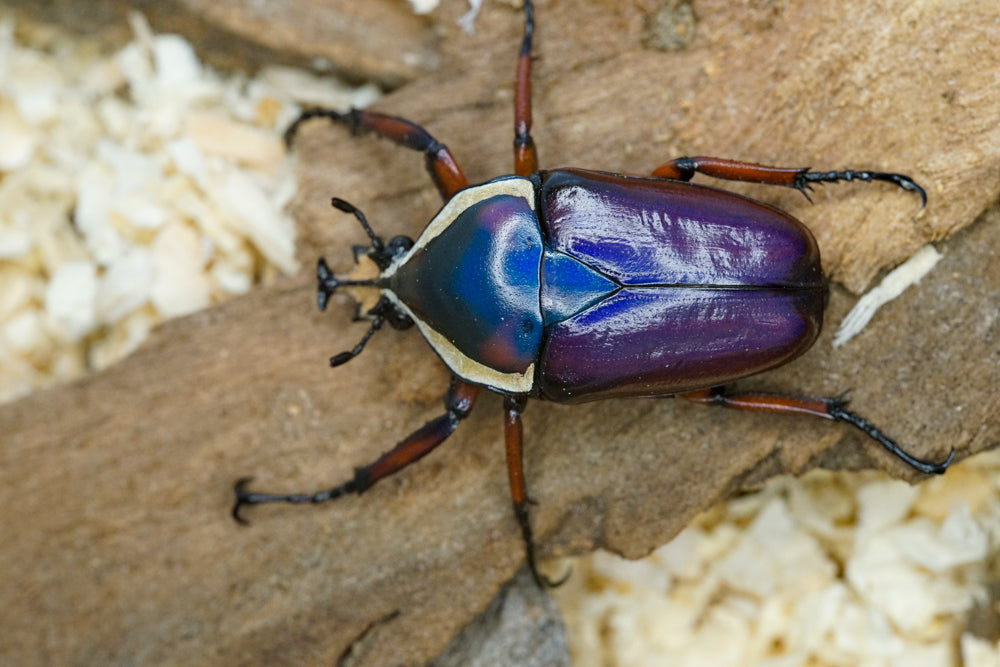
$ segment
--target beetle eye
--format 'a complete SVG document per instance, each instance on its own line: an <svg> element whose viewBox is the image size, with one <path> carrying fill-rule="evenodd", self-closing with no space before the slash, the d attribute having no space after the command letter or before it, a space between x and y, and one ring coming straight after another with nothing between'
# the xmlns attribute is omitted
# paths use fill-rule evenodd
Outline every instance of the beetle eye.
<svg viewBox="0 0 1000 667"><path fill-rule="evenodd" d="M390 239L386 246L386 251L389 256L394 258L399 255L409 250L415 243L408 237L400 235Z"/></svg>
<svg viewBox="0 0 1000 667"><path fill-rule="evenodd" d="M386 297L382 296L376 305L368 311L368 315L379 318L383 318L395 329L403 330L413 326L414 322L407 314L402 311L390 300Z"/></svg>
<svg viewBox="0 0 1000 667"><path fill-rule="evenodd" d="M404 330L413 326L414 322L409 316L399 310L393 309L393 312L387 314L387 320L392 327L399 330Z"/></svg>

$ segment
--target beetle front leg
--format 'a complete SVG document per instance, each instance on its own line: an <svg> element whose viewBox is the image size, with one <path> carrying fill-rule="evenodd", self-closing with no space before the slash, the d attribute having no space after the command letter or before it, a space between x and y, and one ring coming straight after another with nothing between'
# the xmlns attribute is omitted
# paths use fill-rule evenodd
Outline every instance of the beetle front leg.
<svg viewBox="0 0 1000 667"><path fill-rule="evenodd" d="M858 180L866 182L879 181L890 182L905 190L916 192L922 197L922 208L927 202L926 192L909 177L901 174L854 170L822 172L811 172L809 168L782 168L711 157L682 157L667 162L652 172L652 176L688 182L696 172L719 179L792 187L796 189L809 199L808 191L813 183L829 183Z"/></svg>
<svg viewBox="0 0 1000 667"><path fill-rule="evenodd" d="M426 130L413 122L397 117L359 109L352 109L346 113L326 108L313 108L304 110L296 120L289 126L284 135L286 144L291 147L299 127L310 119L322 117L346 126L355 134L369 132L390 140L404 147L424 153L428 172L444 199L448 200L458 190L468 185L467 181L447 147L438 141Z"/></svg>
<svg viewBox="0 0 1000 667"><path fill-rule="evenodd" d="M954 455L954 448L943 462L935 463L919 459L907 453L895 442L869 421L845 409L846 401L843 396L824 398L797 397L753 392L746 392L727 394L722 386L680 395L685 399L704 404L721 406L735 409L809 415L847 423L857 428L915 469L926 474L942 474L952 462Z"/></svg>
<svg viewBox="0 0 1000 667"><path fill-rule="evenodd" d="M530 133L532 122L530 81L531 59L531 46L534 24L531 0L525 0L523 7L525 15L525 25L523 38L518 60L514 102L515 116L514 158L515 174L519 176L528 176L537 170L538 164L536 149Z"/></svg>
<svg viewBox="0 0 1000 667"><path fill-rule="evenodd" d="M446 413L427 423L372 463L356 469L353 479L324 491L313 493L289 494L276 494L252 492L244 490L251 478L242 478L234 484L235 501L232 511L233 519L242 524L248 523L239 513L243 506L272 502L301 503L321 503L352 493L361 494L380 480L393 474L429 453L453 433L459 422L469 414L478 394L480 388L454 379L445 400Z"/></svg>

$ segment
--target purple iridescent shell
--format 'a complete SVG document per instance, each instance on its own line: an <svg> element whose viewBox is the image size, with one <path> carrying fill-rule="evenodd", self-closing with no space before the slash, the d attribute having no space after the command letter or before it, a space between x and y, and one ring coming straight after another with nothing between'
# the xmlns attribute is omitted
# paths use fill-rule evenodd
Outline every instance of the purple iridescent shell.
<svg viewBox="0 0 1000 667"><path fill-rule="evenodd" d="M630 177L577 170L544 172L541 196L542 234L549 249L569 256L623 287L579 312L548 326L543 340L536 384L537 395L554 401L581 401L623 396L665 395L713 386L782 365L808 349L819 334L827 292L813 235L798 221L774 207L728 192L660 179Z"/></svg>

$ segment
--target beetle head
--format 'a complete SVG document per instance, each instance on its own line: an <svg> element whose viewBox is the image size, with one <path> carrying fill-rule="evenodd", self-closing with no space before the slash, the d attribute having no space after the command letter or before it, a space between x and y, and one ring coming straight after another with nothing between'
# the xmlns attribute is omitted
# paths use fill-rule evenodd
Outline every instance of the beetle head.
<svg viewBox="0 0 1000 667"><path fill-rule="evenodd" d="M413 325L412 319L390 300L378 291L382 286L381 274L395 259L407 252L413 245L413 240L404 236L396 236L386 243L372 230L362 212L351 204L339 198L333 198L332 203L336 209L355 215L371 240L370 246L355 246L353 250L357 268L346 278L338 278L330 269L325 259L321 257L317 263L317 302L320 309L324 311L331 295L339 287L359 288L352 293L359 305L354 320L369 320L371 324L369 330L352 350L343 352L331 358L331 366L339 366L360 354L370 337L386 322L397 329L406 329Z"/></svg>

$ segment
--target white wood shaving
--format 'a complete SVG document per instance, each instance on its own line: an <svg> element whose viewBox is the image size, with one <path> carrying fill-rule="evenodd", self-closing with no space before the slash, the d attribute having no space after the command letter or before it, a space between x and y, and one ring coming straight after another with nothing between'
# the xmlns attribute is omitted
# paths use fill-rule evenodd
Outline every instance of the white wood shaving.
<svg viewBox="0 0 1000 667"><path fill-rule="evenodd" d="M482 6L483 0L468 0L470 9L456 21L463 31L470 34L474 32L474 28L475 20ZM415 13L421 15L430 13L439 6L441 0L408 0L411 7Z"/></svg>
<svg viewBox="0 0 1000 667"><path fill-rule="evenodd" d="M838 667L844 665L929 666L1000 664L1000 642L975 637L965 630L965 614L985 597L985 586L993 581L990 565L1000 553L1000 452L993 451L955 465L947 474L915 487L872 473L855 474L814 471L801 479L775 478L760 493L714 508L644 560L631 562L603 552L572 562L574 574L566 584L552 592L566 619L573 662L578 667L669 665ZM957 645L962 663L953 662ZM564 572L568 562L551 569Z"/></svg>
<svg viewBox="0 0 1000 667"><path fill-rule="evenodd" d="M300 101L343 107L368 104L380 91L371 85L356 89L287 68L266 68L254 79L221 75L202 65L190 44L178 35L155 35L140 13L129 15L135 39L115 53L103 53L80 37L61 34L58 49L51 49L53 27L22 26L15 34L13 21L0 13L0 401L8 401L51 383L107 366L133 350L158 321L200 309L251 289L258 279L297 272L293 222L282 210L295 192L294 165L286 159L281 133L298 114Z"/></svg>
<svg viewBox="0 0 1000 667"><path fill-rule="evenodd" d="M833 338L833 347L838 348L855 336L865 327L880 307L899 296L910 286L917 283L933 269L942 256L933 246L929 245L920 249L911 257L888 274L879 285L865 294L845 317Z"/></svg>

